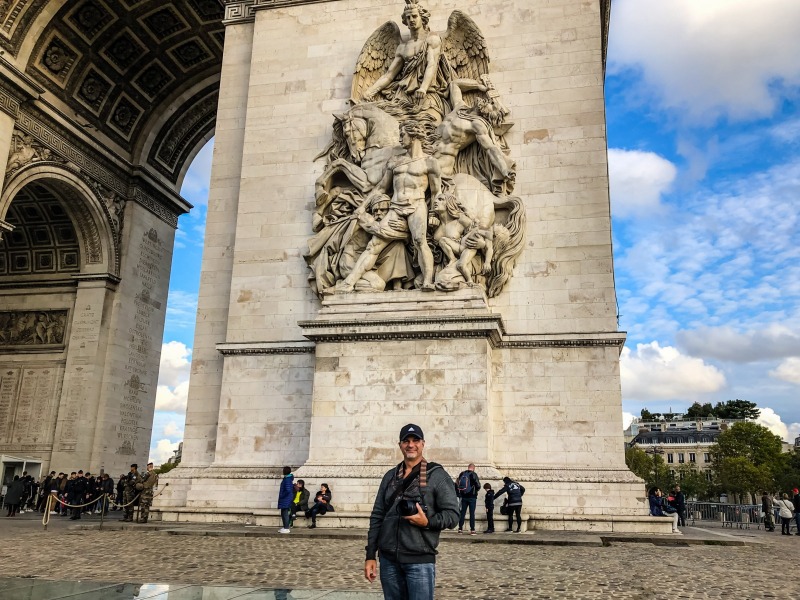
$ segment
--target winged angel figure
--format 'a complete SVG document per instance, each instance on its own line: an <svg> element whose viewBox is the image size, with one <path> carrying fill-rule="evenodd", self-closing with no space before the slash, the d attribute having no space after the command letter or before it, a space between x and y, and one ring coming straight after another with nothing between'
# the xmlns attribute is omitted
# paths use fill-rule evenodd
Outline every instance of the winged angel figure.
<svg viewBox="0 0 800 600"><path fill-rule="evenodd" d="M407 0L401 21L410 31L405 40L396 22L386 22L369 37L358 58L351 90L351 109L335 117L333 140L317 158L327 157L326 169L316 182L315 234L305 257L312 271L310 278L315 292L399 290L413 288L449 291L466 286L482 286L490 297L497 295L505 285L524 244L525 211L520 199L512 195L515 165L503 136L513 124L507 121L510 114L488 78L489 57L485 39L474 21L460 10L452 11L444 34L429 31L430 12L417 0ZM416 192L427 225L427 236L436 260L435 285L429 285L429 273L427 249L419 247L419 234L409 233L408 206ZM409 172L423 172L412 165L423 158L410 142L400 145L400 127L418 132L426 164L424 176L412 182L415 192L409 192ZM368 260L371 270L361 275L359 256L376 247L384 248L376 261ZM414 220L418 221L420 209L415 209Z"/></svg>

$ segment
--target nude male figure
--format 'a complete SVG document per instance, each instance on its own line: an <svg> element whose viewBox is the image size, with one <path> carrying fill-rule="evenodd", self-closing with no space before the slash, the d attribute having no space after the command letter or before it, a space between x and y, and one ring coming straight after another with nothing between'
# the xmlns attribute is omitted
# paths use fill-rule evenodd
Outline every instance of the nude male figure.
<svg viewBox="0 0 800 600"><path fill-rule="evenodd" d="M494 100L488 102L481 100L471 108L464 102L462 92L477 90L485 92L489 90L487 85L468 79L458 79L451 83L449 89L453 110L446 115L437 129L440 138L435 147L434 154L441 166L443 175L450 176L454 174L456 159L460 151L476 141L486 152L492 165L500 177L492 180L493 194L502 189L503 182L515 179L512 161L504 154L490 128L498 126L506 116L503 110Z"/></svg>
<svg viewBox="0 0 800 600"><path fill-rule="evenodd" d="M434 291L433 279L434 267L433 255L426 238L428 215L426 192L435 198L441 191L441 180L438 160L423 153L422 142L426 135L421 124L415 121L408 121L400 127L402 145L407 153L390 160L382 178L365 202L371 204L373 196L387 193L391 186L394 191L389 210L382 220L381 225L387 225L391 228L401 230L407 225L417 256L423 279L421 289L427 291ZM373 268L381 252L392 240L373 236L354 266L352 272L335 287L337 292L351 292L363 274Z"/></svg>

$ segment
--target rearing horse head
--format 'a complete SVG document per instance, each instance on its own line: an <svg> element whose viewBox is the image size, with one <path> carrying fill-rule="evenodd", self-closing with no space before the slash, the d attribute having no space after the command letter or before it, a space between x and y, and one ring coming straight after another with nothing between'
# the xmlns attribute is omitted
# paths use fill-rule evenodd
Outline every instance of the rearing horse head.
<svg viewBox="0 0 800 600"><path fill-rule="evenodd" d="M336 117L341 119L346 140L351 153L361 160L366 150L393 147L399 144L399 121L381 109L374 103L361 103L349 109L345 114Z"/></svg>

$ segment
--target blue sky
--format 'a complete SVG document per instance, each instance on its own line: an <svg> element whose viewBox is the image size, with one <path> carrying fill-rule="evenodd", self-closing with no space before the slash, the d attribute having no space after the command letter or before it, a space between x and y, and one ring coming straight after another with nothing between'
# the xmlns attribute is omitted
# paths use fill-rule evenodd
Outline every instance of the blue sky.
<svg viewBox="0 0 800 600"><path fill-rule="evenodd" d="M606 83L606 96L615 270L621 329L628 332L628 342L620 360L625 421L645 407L653 411L682 410L695 401L714 403L740 397L755 402L763 409L762 422L787 440L800 434L800 232L798 212L800 190L800 1L790 0L613 0ZM187 175L182 193L196 208L180 219L173 265L151 457L162 461L182 437L213 140L200 152Z"/></svg>

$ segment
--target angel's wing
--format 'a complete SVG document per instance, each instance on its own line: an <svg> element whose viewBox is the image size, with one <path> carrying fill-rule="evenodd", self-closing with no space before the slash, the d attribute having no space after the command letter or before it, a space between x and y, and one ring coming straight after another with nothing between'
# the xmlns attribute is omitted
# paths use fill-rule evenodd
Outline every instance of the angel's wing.
<svg viewBox="0 0 800 600"><path fill-rule="evenodd" d="M392 21L388 21L374 32L365 43L357 60L351 90L351 100L358 103L363 97L364 92L372 86L386 71L394 58L397 48L401 42L401 34L398 25Z"/></svg>
<svg viewBox="0 0 800 600"><path fill-rule="evenodd" d="M458 78L465 78L480 81L481 75L488 73L489 57L485 39L474 21L461 11L456 10L452 12L449 18L447 31L441 35L443 52Z"/></svg>

